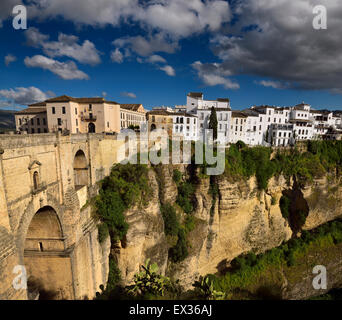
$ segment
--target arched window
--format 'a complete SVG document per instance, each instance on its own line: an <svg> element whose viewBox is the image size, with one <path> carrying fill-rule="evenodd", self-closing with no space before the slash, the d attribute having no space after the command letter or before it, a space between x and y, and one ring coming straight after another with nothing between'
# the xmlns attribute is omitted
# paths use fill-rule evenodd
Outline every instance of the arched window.
<svg viewBox="0 0 342 320"><path fill-rule="evenodd" d="M39 187L39 175L37 171L36 170L33 174L33 180L34 190L37 190Z"/></svg>

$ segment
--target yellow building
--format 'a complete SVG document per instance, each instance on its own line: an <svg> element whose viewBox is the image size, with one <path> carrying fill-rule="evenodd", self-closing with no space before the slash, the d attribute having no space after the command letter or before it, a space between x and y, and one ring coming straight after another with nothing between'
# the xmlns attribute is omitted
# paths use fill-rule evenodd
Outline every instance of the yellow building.
<svg viewBox="0 0 342 320"><path fill-rule="evenodd" d="M120 123L121 129L129 128L131 126L139 126L141 122L147 121L146 120L146 111L143 106L142 104L121 104L120 107Z"/></svg>
<svg viewBox="0 0 342 320"><path fill-rule="evenodd" d="M20 112L16 113L16 123L18 131L26 129L27 133L34 133L45 132L45 129L49 132L66 131L72 133L87 133L120 132L120 104L113 101L107 101L103 98L99 97L91 98L75 98L65 95L49 99L37 104L31 105L26 109ZM46 128L38 126L38 123L45 123ZM26 121L22 116L26 117L29 123L23 122Z"/></svg>
<svg viewBox="0 0 342 320"><path fill-rule="evenodd" d="M164 110L154 110L147 112L147 113L148 129L149 132L158 129L163 129L167 131L169 136L171 137L172 136L173 126L173 117L174 113Z"/></svg>

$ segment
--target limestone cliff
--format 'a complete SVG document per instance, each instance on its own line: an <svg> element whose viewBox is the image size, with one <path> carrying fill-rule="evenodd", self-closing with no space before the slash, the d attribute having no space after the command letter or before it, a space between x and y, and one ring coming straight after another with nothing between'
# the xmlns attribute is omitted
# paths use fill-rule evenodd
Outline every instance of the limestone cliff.
<svg viewBox="0 0 342 320"><path fill-rule="evenodd" d="M153 197L146 208L133 207L125 215L130 226L126 240L116 252L118 263L125 284L131 283L134 275L147 258L157 262L162 272L180 280L185 289L189 289L196 278L200 275L219 272L226 269L231 260L243 253L251 251L258 253L279 246L282 242L291 238L292 231L287 220L283 218L279 205L279 201L284 191L293 188L293 180L288 181L283 177L271 178L267 192L258 190L255 177L248 180L231 181L223 176L218 177L217 181L219 192L219 198L214 202L209 192L210 184L209 178L200 178L195 192L196 208L193 214L196 219L195 229L187 236L190 243L188 257L180 263L171 263L168 259L168 245L164 232L163 219L160 212L159 202L175 202L177 195L177 188L172 179L173 170L172 166L161 166L157 172L151 169L149 173L151 184L154 191ZM341 207L335 204L342 198L341 185L337 182L332 183L326 179L316 181L304 187L302 191L305 200L308 204L310 210L304 229L312 229L341 215L342 211ZM295 291L295 283L284 291L284 297L297 296L291 291ZM177 169L187 175L187 167L177 165Z"/></svg>

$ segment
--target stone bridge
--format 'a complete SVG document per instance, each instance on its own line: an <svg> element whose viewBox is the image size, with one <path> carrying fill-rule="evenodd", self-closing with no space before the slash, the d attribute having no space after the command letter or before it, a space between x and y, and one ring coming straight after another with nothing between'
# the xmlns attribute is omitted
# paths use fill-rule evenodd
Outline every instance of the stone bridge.
<svg viewBox="0 0 342 320"><path fill-rule="evenodd" d="M101 245L98 241L97 227L88 200L98 192L97 182L110 172L111 167L117 160L117 153L120 143L115 137L101 134L79 134L64 136L57 134L41 134L37 135L0 135L0 299L34 299L38 297L49 299L76 299L93 298L100 285L106 283L108 274L108 257L110 249L109 239ZM15 267L26 271L28 280L27 288L13 285L20 273Z"/></svg>

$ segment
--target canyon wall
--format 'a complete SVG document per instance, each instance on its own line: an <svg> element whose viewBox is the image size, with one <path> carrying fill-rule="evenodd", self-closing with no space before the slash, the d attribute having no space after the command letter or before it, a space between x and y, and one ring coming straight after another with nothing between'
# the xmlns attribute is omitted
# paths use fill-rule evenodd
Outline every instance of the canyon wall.
<svg viewBox="0 0 342 320"><path fill-rule="evenodd" d="M243 253L251 252L260 253L278 246L292 237L293 233L287 220L283 218L279 205L279 201L284 191L295 187L291 178L289 182L282 176L270 179L267 191L258 190L255 177L245 180L232 181L223 176L218 177L216 182L219 190L219 198L214 203L209 191L210 181L208 177L199 178L195 193L196 203L196 208L193 214L196 221L194 230L189 233L189 255L185 260L179 263L171 263L168 259L168 245L164 232L163 220L160 211L158 200L162 203L169 202L174 203L177 197L177 187L172 178L174 168L178 168L187 178L188 172L186 166L163 166L157 170L150 169L149 173L152 185L155 191L149 206L143 209L133 208L126 213L127 220L130 225L125 246L117 249L116 255L125 285L132 283L133 276L139 269L139 265L143 264L149 258L158 264L162 272L180 281L185 289L190 289L193 282L201 275L221 272L227 268L231 260ZM339 204L342 196L342 191L340 182L325 177L304 186L302 194L309 207L309 214L303 229L309 230L342 215L342 208ZM299 294L295 284L284 278L283 289L283 296L287 298L305 296L303 292ZM336 261L332 261L333 269L342 270ZM312 279L308 275L302 279Z"/></svg>

